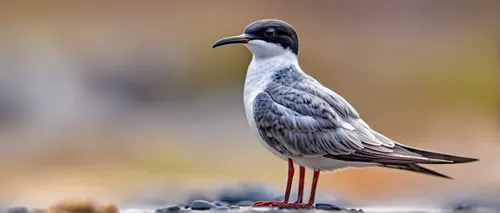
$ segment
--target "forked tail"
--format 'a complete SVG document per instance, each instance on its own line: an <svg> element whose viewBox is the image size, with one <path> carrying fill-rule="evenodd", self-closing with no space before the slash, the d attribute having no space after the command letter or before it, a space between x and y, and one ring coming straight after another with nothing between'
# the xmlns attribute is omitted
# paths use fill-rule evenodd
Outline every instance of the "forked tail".
<svg viewBox="0 0 500 213"><path fill-rule="evenodd" d="M432 160L428 162L419 162L419 164L448 164L465 163L472 162L480 160L478 159L470 158L457 156L446 154L429 151L416 148L400 144L396 144L399 146L411 152L416 153L422 156L430 159L439 160L444 160L442 161L432 161Z"/></svg>
<svg viewBox="0 0 500 213"><path fill-rule="evenodd" d="M465 163L477 161L480 159L469 158L451 155L428 151L400 144L396 144L408 151L418 154L430 160L427 162L419 162L419 164L450 164ZM448 176L415 164L382 164L381 166L383 167L403 170L415 172L443 178L454 179ZM442 161L436 161L440 159Z"/></svg>
<svg viewBox="0 0 500 213"><path fill-rule="evenodd" d="M397 165L393 164L391 165L379 165L382 167L396 169L410 171L424 174L439 177L449 179L454 179L448 176L437 172L418 165L416 164L403 164Z"/></svg>

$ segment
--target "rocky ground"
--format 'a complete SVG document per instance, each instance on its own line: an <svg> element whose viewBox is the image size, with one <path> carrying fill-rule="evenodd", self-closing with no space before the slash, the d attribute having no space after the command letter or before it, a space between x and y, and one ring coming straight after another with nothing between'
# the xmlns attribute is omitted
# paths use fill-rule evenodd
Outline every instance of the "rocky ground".
<svg viewBox="0 0 500 213"><path fill-rule="evenodd" d="M330 211L343 212L384 212L388 213L395 212L443 213L448 212L500 212L500 211L471 205L458 205L451 209L394 209L389 207L385 208L368 208L364 210L358 209L348 209L339 207L332 204L316 204L314 208L309 210L299 209L258 208L253 208L248 206L238 205L233 205L223 202L212 202L201 200L196 200L190 205L173 205L158 209L119 209L115 204L99 205L91 201L85 200L74 200L59 203L46 209L32 209L25 207L13 207L0 210L3 213L163 213L184 212L197 211L220 212L226 212L230 213L235 212L260 212L264 211L269 212L303 212L307 211L318 212Z"/></svg>
<svg viewBox="0 0 500 213"><path fill-rule="evenodd" d="M321 212L326 211L349 212L424 212L500 212L500 203L495 199L483 199L451 202L438 208L426 208L423 206L416 208L377 207L373 206L353 207L347 203L327 196L319 195L318 201L311 210L300 209L256 208L250 206L257 201L278 201L284 198L281 196L276 196L262 188L249 185L239 190L232 189L222 190L218 191L214 199L202 194L194 194L183 202L175 204L170 204L149 198L149 202L140 200L135 202L125 201L125 203L113 204L104 204L85 199L62 200L44 209L40 208L32 208L20 206L15 206L0 208L0 213L165 213L197 211L222 212L260 212L264 211L271 212L293 212L314 211Z"/></svg>

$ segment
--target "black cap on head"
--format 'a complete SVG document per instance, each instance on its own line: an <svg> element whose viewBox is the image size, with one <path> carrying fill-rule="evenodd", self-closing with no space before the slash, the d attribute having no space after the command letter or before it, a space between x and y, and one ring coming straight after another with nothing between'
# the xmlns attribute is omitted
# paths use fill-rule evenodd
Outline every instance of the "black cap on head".
<svg viewBox="0 0 500 213"><path fill-rule="evenodd" d="M257 39L272 43L278 44L284 48L289 48L293 53L298 54L298 38L297 34L291 25L283 21L274 19L265 19L263 20L255 21L247 26L244 31L244 34L251 36L252 40Z"/></svg>

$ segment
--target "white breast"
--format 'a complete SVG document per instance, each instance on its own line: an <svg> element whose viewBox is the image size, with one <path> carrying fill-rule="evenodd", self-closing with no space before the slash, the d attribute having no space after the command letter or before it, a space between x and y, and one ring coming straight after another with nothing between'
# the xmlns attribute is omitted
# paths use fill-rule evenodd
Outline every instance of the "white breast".
<svg viewBox="0 0 500 213"><path fill-rule="evenodd" d="M271 152L285 161L289 158L283 155L272 148L263 140L258 131L254 117L253 112L253 107L254 101L257 95L264 91L265 87L268 85L271 80L273 74L277 71L281 69L291 65L290 60L285 60L288 58L278 57L257 60L254 56L248 68L246 77L245 81L244 92L244 104L247 118L250 128L254 134L264 146Z"/></svg>
<svg viewBox="0 0 500 213"><path fill-rule="evenodd" d="M263 139L260 135L256 126L256 123L253 114L253 102L256 96L256 95L251 94L248 98L245 98L245 109L247 118L249 125L250 128L253 133L258 139L261 144L268 150L283 160L287 160L288 158L289 157L283 155L275 150L275 149L270 147Z"/></svg>

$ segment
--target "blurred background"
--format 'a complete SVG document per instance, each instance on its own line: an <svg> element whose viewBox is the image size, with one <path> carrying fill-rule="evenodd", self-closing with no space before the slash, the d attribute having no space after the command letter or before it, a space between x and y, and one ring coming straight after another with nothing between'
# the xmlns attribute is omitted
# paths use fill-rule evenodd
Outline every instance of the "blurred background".
<svg viewBox="0 0 500 213"><path fill-rule="evenodd" d="M122 203L140 202L150 199L171 203L180 202L193 193L245 182L263 184L281 193L286 181L286 164L263 148L249 130L244 112L242 100L244 78L251 55L245 47L235 45L212 50L211 45L222 37L240 34L249 23L264 18L274 18L286 21L295 27L300 37L299 58L302 68L326 86L344 96L373 128L401 143L442 152L482 159L474 164L428 166L456 179L447 180L406 172L377 168L348 170L321 175L319 187L322 193L355 203L402 203L406 200L432 203L439 201L434 197L467 195L480 196L500 195L499 72L499 35L500 5L498 1L316 1L228 1L1 1L0 10L0 204L42 207L66 197L86 197Z"/></svg>

